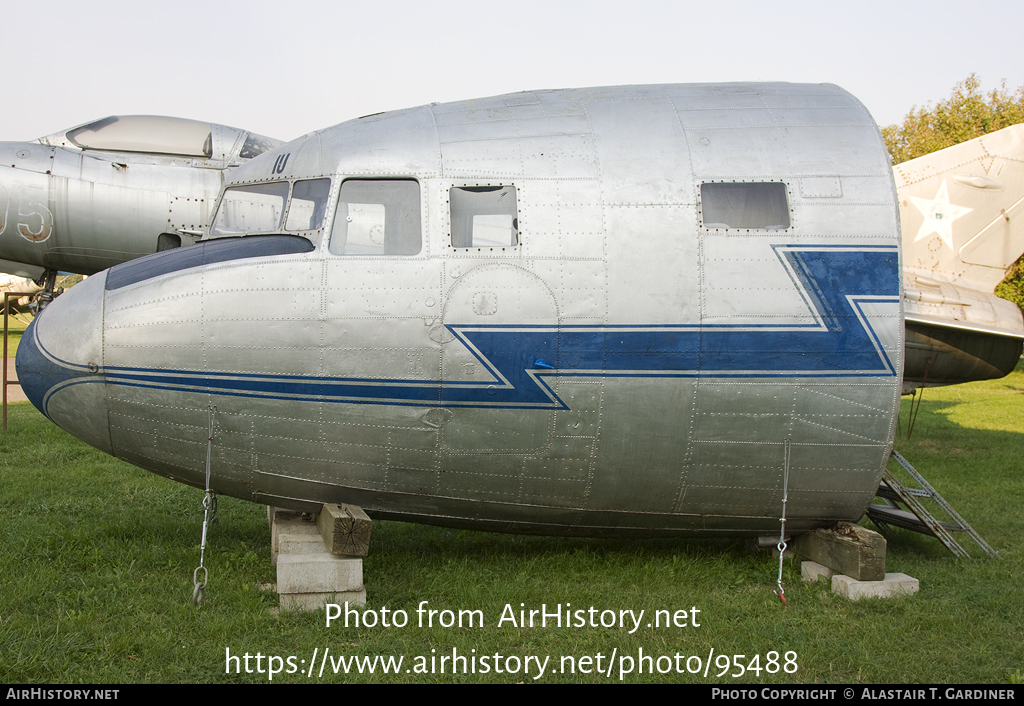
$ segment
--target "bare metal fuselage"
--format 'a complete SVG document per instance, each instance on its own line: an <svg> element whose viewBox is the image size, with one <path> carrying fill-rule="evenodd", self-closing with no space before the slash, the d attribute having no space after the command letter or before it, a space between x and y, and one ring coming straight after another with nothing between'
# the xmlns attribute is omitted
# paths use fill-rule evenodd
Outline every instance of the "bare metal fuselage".
<svg viewBox="0 0 1024 706"><path fill-rule="evenodd" d="M141 256L192 243L208 225L225 170L242 163L260 149L280 142L227 126L159 116L115 116L29 142L0 142L0 271L36 279L46 270L90 274Z"/></svg>
<svg viewBox="0 0 1024 706"><path fill-rule="evenodd" d="M788 530L796 532L861 515L875 491L891 447L899 398L903 343L898 219L891 169L877 127L857 100L834 85L731 84L627 87L534 92L413 109L350 121L272 150L231 173L225 198L254 218L276 183L291 196L277 226L125 263L75 287L49 307L26 334L18 354L19 375L31 400L54 421L96 447L175 480L203 486L208 418L214 414L212 485L215 491L263 503L305 508L325 502L357 503L378 516L506 531L566 534L683 535L778 532L789 441ZM418 242L391 249L390 205L366 204L384 180L414 187ZM311 230L291 229L300 191L329 179L329 209ZM455 201L492 195L497 205L466 220ZM740 215L742 200L765 202L760 218ZM477 217L481 235L464 238L459 224Z"/></svg>

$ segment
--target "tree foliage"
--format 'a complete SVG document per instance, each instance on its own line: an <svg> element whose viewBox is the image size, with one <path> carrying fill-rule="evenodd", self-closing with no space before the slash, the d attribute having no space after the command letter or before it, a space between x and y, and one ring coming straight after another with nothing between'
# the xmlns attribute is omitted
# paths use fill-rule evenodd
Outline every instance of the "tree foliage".
<svg viewBox="0 0 1024 706"><path fill-rule="evenodd" d="M923 107L914 107L905 117L903 123L882 127L882 134L893 160L897 164L980 136L1024 121L1024 85L1012 92L1006 88L1005 79L999 87L988 93L982 92L980 81L974 73L955 85L949 98Z"/></svg>
<svg viewBox="0 0 1024 706"><path fill-rule="evenodd" d="M999 87L988 93L982 92L979 78L974 73L955 85L949 98L923 107L914 107L905 117L903 123L886 126L881 131L890 154L896 164L1020 123L1024 123L1024 86L1009 92L1004 80ZM1006 278L995 289L995 295L1016 303L1024 312L1024 254L1008 271Z"/></svg>
<svg viewBox="0 0 1024 706"><path fill-rule="evenodd" d="M1023 256L1011 266L1005 279L997 285L994 293L999 297L1014 302L1024 313L1024 256Z"/></svg>

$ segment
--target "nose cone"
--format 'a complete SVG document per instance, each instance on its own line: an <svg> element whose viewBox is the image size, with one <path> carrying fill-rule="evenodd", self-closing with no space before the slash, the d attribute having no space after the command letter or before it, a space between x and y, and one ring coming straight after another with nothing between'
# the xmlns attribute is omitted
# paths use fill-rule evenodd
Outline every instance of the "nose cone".
<svg viewBox="0 0 1024 706"><path fill-rule="evenodd" d="M110 453L110 443L102 359L103 305L105 274L90 277L53 301L28 327L19 346L16 362L18 378L27 397L40 411L68 432L96 447Z"/></svg>

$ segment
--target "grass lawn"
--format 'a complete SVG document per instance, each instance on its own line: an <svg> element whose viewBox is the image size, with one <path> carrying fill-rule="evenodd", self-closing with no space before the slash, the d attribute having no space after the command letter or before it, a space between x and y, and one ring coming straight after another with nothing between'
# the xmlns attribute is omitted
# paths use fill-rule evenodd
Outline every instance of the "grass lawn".
<svg viewBox="0 0 1024 706"><path fill-rule="evenodd" d="M18 345L20 342L23 332L27 328L27 324L22 321L11 316L8 316L8 348L7 357L11 359L15 358ZM13 364L9 370L13 371ZM3 312L0 312L1 317Z"/></svg>
<svg viewBox="0 0 1024 706"><path fill-rule="evenodd" d="M905 400L897 447L1000 554L1001 560L956 560L935 540L903 531L890 538L887 569L920 579L917 596L852 603L831 594L825 584L802 584L796 562L786 562L787 609L773 593L778 562L766 554L748 554L739 540L626 540L539 538L464 531L377 521L364 571L369 610L380 621L383 609L407 611L408 626L345 627L340 619L327 628L324 613L278 613L276 595L260 587L274 581L264 507L223 497L207 550L210 583L202 607L190 607L193 569L198 565L203 493L124 464L69 437L24 402L11 405L8 430L0 442L0 682L267 682L268 655L282 657L274 682L618 682L626 657L652 656L669 674L624 674L625 682L772 683L1008 683L1024 670L1024 553L1018 543L1024 530L1024 369L1001 380L926 391L911 441L905 439L909 400ZM645 611L640 627L527 627L497 622L509 605L517 617L523 603L526 610L570 604L573 610ZM309 663L326 649L332 657L403 657L401 670L393 673L333 674L331 664L307 677ZM484 626L418 627L416 609L423 600L434 610L480 610ZM689 611L686 627L646 627L656 610ZM712 662L707 674L675 673L676 655ZM227 653L252 656L249 673L225 673ZM451 674L452 653L477 660L477 674ZM718 676L726 659L735 674L732 655L742 655L743 676ZM539 663L525 657L550 658L538 680ZM577 672L571 673L562 657L572 657ZM446 674L437 673L447 656Z"/></svg>

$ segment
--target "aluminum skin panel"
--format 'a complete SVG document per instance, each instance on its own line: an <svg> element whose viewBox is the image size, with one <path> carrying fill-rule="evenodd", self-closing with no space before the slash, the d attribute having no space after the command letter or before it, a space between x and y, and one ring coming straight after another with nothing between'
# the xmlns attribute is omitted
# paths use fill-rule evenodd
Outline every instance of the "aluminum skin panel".
<svg viewBox="0 0 1024 706"><path fill-rule="evenodd" d="M25 367L36 382L27 393L61 425L72 425L56 401L68 385L97 390L85 414L108 421L111 451L139 465L193 484L201 481L206 419L215 406L214 488L255 501L309 509L324 501L358 503L374 516L512 532L595 535L708 535L777 533L787 439L792 445L788 509L791 532L859 518L878 483L892 441L902 366L899 229L885 150L876 128L857 100L832 85L725 84L617 87L535 92L431 106L353 120L282 146L233 171L231 184L328 175L336 201L338 184L349 177L415 178L420 186L424 247L413 256L334 256L320 239L331 230L333 205L310 253L243 259L186 269L107 292L100 302L68 292L32 326L44 333L61 310L105 306L102 365L90 374L72 351L53 355L49 335L26 335ZM453 248L446 193L454 185L485 185L494 180L515 187L519 243L501 248ZM701 221L700 184L710 180L784 182L792 224L787 228L705 228Z"/></svg>

